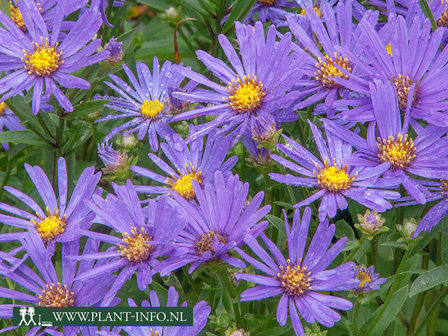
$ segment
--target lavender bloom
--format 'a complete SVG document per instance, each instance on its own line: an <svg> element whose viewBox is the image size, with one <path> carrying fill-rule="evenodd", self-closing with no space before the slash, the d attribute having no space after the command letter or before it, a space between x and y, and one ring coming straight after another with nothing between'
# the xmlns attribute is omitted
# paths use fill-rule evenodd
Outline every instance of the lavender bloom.
<svg viewBox="0 0 448 336"><path fill-rule="evenodd" d="M220 35L219 40L223 50L232 65L233 69L228 66L221 60L213 57L203 51L197 51L197 56L212 73L224 83L224 85L216 84L202 75L185 68L179 71L186 76L209 89L199 89L190 93L173 93L175 97L193 102L202 102L210 105L182 113L174 117L175 121L195 118L204 115L217 115L215 119L200 126L197 132L189 137L189 141L197 138L224 124L228 124L230 129L235 129L238 135L242 134L248 129L252 130L254 123L258 118L272 115L276 123L296 120L297 116L289 107L297 98L300 93L296 92L289 92L296 81L300 79L301 74L298 70L302 61L297 54L292 52L293 44L289 33L281 36L280 41L276 41L277 32L274 26L270 26L266 38L262 23L258 22L253 26L245 26L238 22L235 24L240 56L238 55L226 36Z"/></svg>
<svg viewBox="0 0 448 336"><path fill-rule="evenodd" d="M201 301L193 307L193 326L179 326L151 327L147 326L139 327L121 327L128 335L137 336L197 336L207 323L207 318L211 311L211 307L207 305L206 301ZM168 289L168 295L166 307L177 307L178 303L179 295L173 286ZM144 307L161 307L159 299L155 291L152 290L149 297L151 302L144 300L141 305ZM137 307L136 303L129 297L128 301L129 307ZM180 307L186 307L188 303L184 302Z"/></svg>
<svg viewBox="0 0 448 336"><path fill-rule="evenodd" d="M361 55L357 55L346 49L340 49L360 70L359 74L350 73L347 80L335 80L340 84L361 95L346 98L338 102L335 106L352 106L352 109L346 109L339 115L343 118L353 122L375 121L375 115L372 108L373 100L370 90L371 83L376 79L384 81L390 81L396 92L399 108L403 115L409 110L411 119L422 119L433 125L444 127L448 126L448 117L446 113L448 106L448 92L444 89L448 84L448 67L447 50L440 52L439 48L446 28L440 28L431 33L430 20L416 17L408 26L403 17L390 15L388 22L382 31L386 33L377 32L371 23L364 21L359 23L360 37L358 42L362 51Z"/></svg>
<svg viewBox="0 0 448 336"><path fill-rule="evenodd" d="M127 153L117 150L113 149L112 144L103 143L98 145L98 154L100 158L103 162L105 166L103 172L108 175L113 179L117 179L121 181L124 181L129 178L131 174L130 165L134 164L137 160L131 157L128 157Z"/></svg>
<svg viewBox="0 0 448 336"><path fill-rule="evenodd" d="M257 0L243 21L243 23L252 22L254 21L254 16L258 13L257 21L264 23L269 20L273 23L278 26L287 24L285 19L287 15L293 15L285 9L297 7L297 3L295 1L287 0Z"/></svg>
<svg viewBox="0 0 448 336"><path fill-rule="evenodd" d="M221 135L216 132L213 132L208 135L204 148L204 141L203 137L197 138L188 145L180 136L175 133L166 138L167 143L161 144L162 151L168 159L171 165L167 163L152 153L148 154L149 158L166 174L161 175L139 166L132 166L131 169L138 174L165 185L166 186L136 186L136 191L151 194L166 194L171 189L189 201L195 197L192 181L196 181L200 185L213 181L215 171L219 170L226 175L231 173L230 172L237 161L237 156L234 156L225 161L226 156L232 144L232 135ZM190 134L194 134L196 128L190 124Z"/></svg>
<svg viewBox="0 0 448 336"><path fill-rule="evenodd" d="M104 49L109 52L109 56L105 60L112 65L119 63L123 58L124 54L122 50L122 42L118 42L113 36L106 45Z"/></svg>
<svg viewBox="0 0 448 336"><path fill-rule="evenodd" d="M188 272L191 273L201 264L214 259L220 259L236 267L246 267L242 261L229 255L229 251L235 247L241 245L246 234L255 237L259 236L267 226L267 221L259 221L270 211L271 205L266 205L260 208L263 198L263 192L258 192L248 204L247 200L249 185L240 181L238 175L225 178L219 170L215 174L214 184L208 183L202 189L196 181L192 181L197 201L189 202L176 193L172 193L175 206L188 223L184 230L176 239L176 254L164 261L164 266L160 275L164 276L177 269L192 262Z"/></svg>
<svg viewBox="0 0 448 336"><path fill-rule="evenodd" d="M49 32L45 22L37 7L35 1L27 0L18 0L25 26L27 30L27 35L8 17L0 11L0 21L5 28L0 28L3 38L0 42L0 50L5 53L0 67L0 71L9 71L8 75L0 79L0 93L3 101L24 91L33 89L32 105L34 114L38 114L41 104L42 96L45 89L45 96L53 95L64 110L71 112L73 108L72 104L63 92L58 88L57 83L66 88L88 89L91 85L85 80L69 74L84 67L94 64L104 59L108 56L107 52L94 53L102 43L99 39L91 41L100 27L101 21L98 13L89 10L85 11L63 39L59 42L59 34L67 1L59 1L56 7L51 32Z"/></svg>
<svg viewBox="0 0 448 336"><path fill-rule="evenodd" d="M16 269L6 264L18 264L18 259L5 252L0 252L0 258L4 261L0 265L0 274L16 284L28 292L0 287L0 297L16 300L15 304L0 304L0 318L12 318L13 312L13 307L20 306L57 307L98 306L107 291L109 285L113 282L114 276L98 275L102 278L93 278L88 281L79 281L75 280L76 275L82 272L86 272L94 266L100 266L107 263L109 259L102 259L95 264L90 261L82 261L78 264L69 259L71 255L79 253L79 241L75 241L62 245L62 277L58 276L55 266L46 253L44 244L34 229L28 233L22 241L23 247L30 257L38 273L23 263ZM62 333L58 331L59 327L45 327L45 332L52 335L78 335L81 327L62 327ZM82 253L96 253L99 248L99 241L88 239ZM41 326L33 326L26 335L36 335L37 331L42 331ZM19 325L0 330L0 333L21 327ZM115 300L110 304L114 305L119 303Z"/></svg>
<svg viewBox="0 0 448 336"><path fill-rule="evenodd" d="M174 132L167 124L173 120L170 114L167 90L172 87L178 88L184 77L179 70L182 67L175 65L168 61L163 64L161 70L156 56L153 61L153 75L145 64L139 62L136 64L138 80L127 66L123 63L123 68L129 80L133 87L132 87L117 76L113 74L109 75L114 83L104 82L122 97L100 97L103 99L109 99L109 103L106 106L121 113L118 114L105 116L96 122L126 118L133 118L120 126L115 128L105 137L104 142L109 141L112 137L121 132L125 133L137 132L139 140L142 140L147 133L149 142L153 151L158 151L158 144L157 133L162 137Z"/></svg>
<svg viewBox="0 0 448 336"><path fill-rule="evenodd" d="M268 174L272 179L279 182L291 185L311 187L319 187L318 191L309 197L294 206L299 207L307 205L318 199L322 198L319 208L319 220L324 220L327 215L331 218L335 216L338 209L344 209L348 206L346 198L350 198L369 208L382 212L393 207L386 199L398 199L401 195L395 191L383 190L384 187L395 187L396 183L387 183L377 178L390 167L386 164L379 165L373 168L364 166L358 167L351 164L344 164L344 160L348 159L352 154L352 145L342 141L334 135L327 132L327 138L326 143L316 126L309 122L321 159L317 158L305 148L284 135L287 145L278 145L278 149L294 161L294 163L277 155L272 155L272 159L302 176L283 175L275 173Z"/></svg>
<svg viewBox="0 0 448 336"><path fill-rule="evenodd" d="M158 273L160 263L156 258L168 256L173 248L173 240L186 223L167 203L165 198L160 198L149 203L147 208L143 209L132 183L128 180L127 184L122 186L114 185L114 190L117 196L109 194L105 200L96 194L93 198L93 202L89 202L89 206L96 213L98 221L121 235L121 239L114 235L108 235L86 230L80 230L84 235L113 245L107 251L79 256L75 258L82 260L91 260L107 258L112 261L100 267L96 267L77 276L77 280L87 280L102 274L109 274L118 270L120 272L108 292L104 297L102 304L107 306L125 283L135 272L139 289L144 290L148 284L152 282L152 276Z"/></svg>
<svg viewBox="0 0 448 336"><path fill-rule="evenodd" d="M306 49L307 52L300 50L306 60L302 66L306 79L298 81L302 91L302 94L309 97L295 106L300 109L314 104L325 98L325 107L330 107L338 97L338 95L345 95L347 90L334 80L336 78L347 79L349 73L353 72L353 64L350 58L345 54L338 51L337 47L342 46L348 50L352 50L355 46L354 39L354 28L352 13L353 8L352 1L339 2L334 11L329 3L322 3L319 10L306 6L306 16L309 20L311 30L310 34L305 31L305 27L298 21L302 19L297 16L292 16L288 17L288 22L291 30L296 37L302 48ZM317 38L318 42L313 39L314 34ZM374 17L368 17L375 20Z"/></svg>
<svg viewBox="0 0 448 336"><path fill-rule="evenodd" d="M286 260L277 246L262 233L261 237L274 259L262 248L254 237L246 235L245 242L262 262L250 256L240 249L235 248L242 258L267 275L258 275L241 273L236 274L236 278L259 284L241 293L241 301L260 300L271 297L281 295L277 310L277 320L281 326L285 325L289 313L296 335L304 336L304 331L299 318L298 312L306 322L311 323L318 322L327 327L332 327L334 323L340 320L340 316L332 308L343 310L348 310L352 308L352 303L348 300L327 294L319 293L319 291L332 291L349 290L357 287L359 283L355 276L354 263L350 262L329 270L325 270L341 252L347 241L345 237L339 240L329 249L335 230L335 224L329 225L327 221L321 222L318 226L305 255L304 251L310 224L311 211L307 206L300 219L300 210L295 210L292 227L288 225L285 213L285 222L289 255Z"/></svg>
<svg viewBox="0 0 448 336"><path fill-rule="evenodd" d="M1 102L0 105L0 133L4 132L4 128L11 131L18 130L22 130L26 129L21 123L20 125L20 120L7 106L5 102ZM2 147L6 150L10 149L9 148L9 144L7 143L2 143Z"/></svg>
<svg viewBox="0 0 448 336"><path fill-rule="evenodd" d="M392 83L375 80L370 86L375 121L369 125L367 132L367 140L331 121L326 121L326 127L327 131L356 147L357 151L353 157L345 161L355 166L370 167L377 167L386 164L389 168L384 172L384 177L393 179L402 184L408 193L419 203L425 203L430 192L410 174L420 177L431 179L448 178L448 165L447 138L445 137L446 129L430 125L424 128L417 123L412 123L417 136L414 140L409 135L409 113L406 114L403 124L402 123L395 90Z"/></svg>
<svg viewBox="0 0 448 336"><path fill-rule="evenodd" d="M78 239L80 236L76 229L91 226L91 221L87 215L90 211L84 202L92 197L102 173L94 173L94 167L85 168L79 179L67 204L68 191L67 180L67 170L64 158L59 158L58 163L58 197L57 197L49 180L42 169L37 166L33 167L25 163L25 168L42 200L45 206L45 211L30 197L26 194L12 187L5 187L5 190L32 209L34 214L0 202L0 209L12 215L0 214L0 221L4 224L32 231L36 230L42 241L46 244L50 255L53 253L56 242L60 242L64 243Z"/></svg>
<svg viewBox="0 0 448 336"><path fill-rule="evenodd" d="M380 285L387 281L385 278L380 278L379 274L375 272L374 266L369 266L368 268L360 267L356 269L356 278L360 281L358 286L355 290L355 292L365 292L380 289Z"/></svg>

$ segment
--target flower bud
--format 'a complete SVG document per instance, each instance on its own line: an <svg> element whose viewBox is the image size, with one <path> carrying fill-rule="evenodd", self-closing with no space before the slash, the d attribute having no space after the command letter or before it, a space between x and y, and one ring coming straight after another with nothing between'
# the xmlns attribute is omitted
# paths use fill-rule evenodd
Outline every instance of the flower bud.
<svg viewBox="0 0 448 336"><path fill-rule="evenodd" d="M181 17L180 8L175 8L171 6L163 13L159 14L160 19L165 22L169 25L173 27L181 20Z"/></svg>
<svg viewBox="0 0 448 336"><path fill-rule="evenodd" d="M117 139L117 144L126 151L129 151L135 149L139 142L138 138L133 134L131 133L127 133L129 134L125 134Z"/></svg>
<svg viewBox="0 0 448 336"><path fill-rule="evenodd" d="M375 211L366 210L365 215L357 214L357 216L359 223L355 224L355 227L361 231L370 240L377 234L388 231L389 229L388 227L384 226L385 220L382 215Z"/></svg>
<svg viewBox="0 0 448 336"><path fill-rule="evenodd" d="M236 329L235 327L233 328L228 328L225 332L225 336L249 336L250 334L250 332L247 332L243 329Z"/></svg>
<svg viewBox="0 0 448 336"><path fill-rule="evenodd" d="M418 224L415 218L407 218L403 220L403 225L396 225L397 229L401 234L403 238L401 238L401 240L410 241L412 240L413 233L414 233L416 229Z"/></svg>
<svg viewBox="0 0 448 336"><path fill-rule="evenodd" d="M118 42L113 36L106 45L104 49L105 50L109 52L109 57L107 57L105 61L112 65L114 65L120 62L123 58L124 54L122 51L122 42Z"/></svg>
<svg viewBox="0 0 448 336"><path fill-rule="evenodd" d="M107 143L98 144L98 154L100 158L103 162L105 166L103 170L104 173L111 176L112 179L116 179L124 182L128 177L129 178L131 173L130 168L131 163L132 165L132 158L129 158L127 154L118 150L114 150L112 145Z"/></svg>

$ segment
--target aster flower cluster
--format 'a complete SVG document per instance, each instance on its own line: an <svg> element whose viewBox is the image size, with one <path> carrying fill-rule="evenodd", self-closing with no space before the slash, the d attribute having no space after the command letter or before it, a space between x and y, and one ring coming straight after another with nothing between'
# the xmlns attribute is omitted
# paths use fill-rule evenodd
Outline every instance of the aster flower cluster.
<svg viewBox="0 0 448 336"><path fill-rule="evenodd" d="M278 0L189 2L174 10L162 1L146 5L133 1L88 0L58 1L13 0L7 13L0 10L0 143L0 333L35 335L143 335L158 336L231 335L376 335L383 334L436 335L446 312L446 217L448 213L448 3L444 1L338 1ZM14 306L30 312L36 307L116 307L193 307L193 325L85 326L36 326L26 329L11 324Z"/></svg>

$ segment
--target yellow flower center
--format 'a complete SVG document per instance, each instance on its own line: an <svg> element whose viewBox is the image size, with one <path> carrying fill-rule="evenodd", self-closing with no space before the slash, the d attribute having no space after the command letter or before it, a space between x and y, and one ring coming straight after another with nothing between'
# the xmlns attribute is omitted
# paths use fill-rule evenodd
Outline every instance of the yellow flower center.
<svg viewBox="0 0 448 336"><path fill-rule="evenodd" d="M38 294L39 301L36 305L40 307L71 307L75 305L75 293L68 288L67 285L62 286L62 285L59 281L57 284L51 283L50 285L46 284L44 289L42 289L42 294Z"/></svg>
<svg viewBox="0 0 448 336"><path fill-rule="evenodd" d="M22 58L22 60L25 64L25 68L29 74L33 73L39 76L46 76L50 75L58 69L63 62L60 58L62 53L57 51L58 43L56 43L55 47L51 47L47 38L43 43L43 38L41 38L41 43L39 44L33 41L34 48L33 52L29 53L23 50L25 58Z"/></svg>
<svg viewBox="0 0 448 336"><path fill-rule="evenodd" d="M25 31L26 30L25 23L24 23L22 15L18 7L17 8L15 8L11 1L9 4L11 15L11 19L17 26L17 27L23 31Z"/></svg>
<svg viewBox="0 0 448 336"><path fill-rule="evenodd" d="M152 327L151 329L150 327L150 333L152 333L148 336L159 336L161 335L157 332L159 331L153 331Z"/></svg>
<svg viewBox="0 0 448 336"><path fill-rule="evenodd" d="M123 244L118 244L119 250L121 256L126 258L132 263L139 263L144 262L149 259L149 258L155 249L149 242L153 239L147 233L143 226L140 231L140 233L136 227L131 227L131 236L127 232L123 233L122 238Z"/></svg>
<svg viewBox="0 0 448 336"><path fill-rule="evenodd" d="M319 18L323 17L322 16L322 14L318 7L313 7L314 12L315 11ZM300 13L300 16L306 16L307 12L306 9L302 9Z"/></svg>
<svg viewBox="0 0 448 336"><path fill-rule="evenodd" d="M388 139L384 139L378 138L377 146L379 151L378 157L381 162L389 162L393 168L399 168L404 169L408 167L416 156L415 153L416 149L414 146L413 140L409 138L409 140L407 133L403 138L403 134L398 134L396 140L393 136L389 136Z"/></svg>
<svg viewBox="0 0 448 336"><path fill-rule="evenodd" d="M318 172L314 171L315 176L316 174L318 184L329 191L333 192L337 192L348 189L351 185L357 174L350 177L347 173L347 166L344 166L341 170L334 161L334 166L329 166L326 158L325 157L324 165L323 169L316 165Z"/></svg>
<svg viewBox="0 0 448 336"><path fill-rule="evenodd" d="M327 88L332 88L339 87L341 86L333 81L330 77L337 77L345 79L350 78L335 66L337 65L349 72L353 71L351 67L347 58L342 56L338 57L335 51L333 59L326 54L323 61L319 56L317 65L315 66L319 69L315 72L316 80L320 81L323 86Z"/></svg>
<svg viewBox="0 0 448 336"><path fill-rule="evenodd" d="M360 271L357 274L357 279L361 281L360 282L359 286L362 290L366 285L371 283L371 279L368 273L362 270L358 270Z"/></svg>
<svg viewBox="0 0 448 336"><path fill-rule="evenodd" d="M54 216L50 213L48 208L46 208L47 213L47 217L43 218L38 214L35 214L39 217L40 221L38 222L32 219L30 220L35 226L38 233L42 240L48 241L65 232L66 223L65 220L66 216L65 215L61 218L59 215L59 210L56 209Z"/></svg>
<svg viewBox="0 0 448 336"><path fill-rule="evenodd" d="M256 76L245 75L242 81L240 77L237 77L237 82L231 81L226 89L228 90L231 95L227 98L231 107L239 113L243 113L254 112L260 107L263 99L266 94L264 91L262 82L257 80Z"/></svg>
<svg viewBox="0 0 448 336"><path fill-rule="evenodd" d="M437 26L440 27L448 27L448 7L441 15L437 21L436 22Z"/></svg>
<svg viewBox="0 0 448 336"><path fill-rule="evenodd" d="M392 82L396 89L398 99L399 107L401 111L405 111L408 103L408 98L411 85L416 82L408 76L399 75L396 77L392 77ZM411 105L414 105L417 99L417 84L415 88Z"/></svg>
<svg viewBox="0 0 448 336"><path fill-rule="evenodd" d="M391 46L391 43L388 43L385 48L386 48L387 53L392 57L393 57Z"/></svg>
<svg viewBox="0 0 448 336"><path fill-rule="evenodd" d="M150 120L155 120L157 119L164 108L164 106L160 101L156 99L157 100L145 100L141 106L140 108L142 116L145 118L152 119Z"/></svg>
<svg viewBox="0 0 448 336"><path fill-rule="evenodd" d="M257 0L257 2L267 6L274 6L277 2L279 0Z"/></svg>
<svg viewBox="0 0 448 336"><path fill-rule="evenodd" d="M1 116L5 115L7 107L7 104L5 102L1 102L0 105L0 116Z"/></svg>
<svg viewBox="0 0 448 336"><path fill-rule="evenodd" d="M187 174L181 175L179 170L180 177L178 178L172 176L172 178L167 178L167 183L172 187L170 188L179 194L186 199L189 200L193 199L195 197L195 193L193 188L192 181L193 180L200 184L202 183L202 172L196 172L193 166L190 163L190 167L186 166Z"/></svg>
<svg viewBox="0 0 448 336"><path fill-rule="evenodd" d="M201 235L200 239L195 243L196 248L199 254L201 255L207 251L210 251L213 255L214 253L213 243L216 236L219 242L225 244L227 240L226 236L217 233L213 231L207 231L205 234Z"/></svg>
<svg viewBox="0 0 448 336"><path fill-rule="evenodd" d="M310 284L310 272L307 272L307 267L302 267L299 265L301 261L300 259L298 265L291 265L290 260L288 258L286 267L282 266L279 266L281 272L277 273L277 277L281 282L282 286L286 293L292 296L299 296L312 288Z"/></svg>

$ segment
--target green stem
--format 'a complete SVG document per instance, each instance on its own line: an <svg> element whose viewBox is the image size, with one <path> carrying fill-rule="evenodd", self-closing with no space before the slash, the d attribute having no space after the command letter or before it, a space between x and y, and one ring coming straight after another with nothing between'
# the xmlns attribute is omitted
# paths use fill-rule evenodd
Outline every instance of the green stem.
<svg viewBox="0 0 448 336"><path fill-rule="evenodd" d="M448 293L448 289L444 288L433 302L433 303L428 310L427 314L426 315L415 332L411 336L416 336L420 334L420 333L427 324L427 321L439 306L440 304L444 299Z"/></svg>
<svg viewBox="0 0 448 336"><path fill-rule="evenodd" d="M358 322L360 303L357 301L356 301L354 306L353 323L353 331L355 336L358 336L359 334L358 326Z"/></svg>
<svg viewBox="0 0 448 336"><path fill-rule="evenodd" d="M0 200L3 194L4 189L4 187L8 181L10 174L11 169L11 165L12 159L8 157L7 164L1 183L0 186Z"/></svg>

